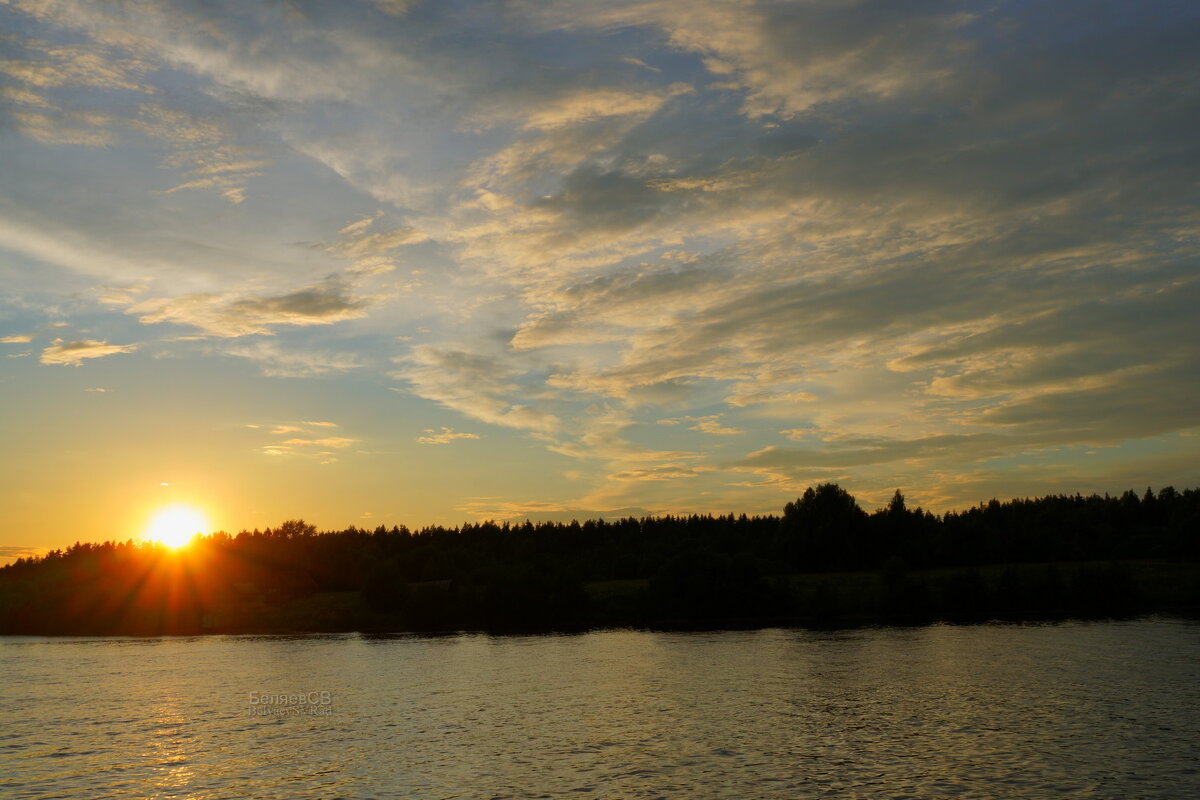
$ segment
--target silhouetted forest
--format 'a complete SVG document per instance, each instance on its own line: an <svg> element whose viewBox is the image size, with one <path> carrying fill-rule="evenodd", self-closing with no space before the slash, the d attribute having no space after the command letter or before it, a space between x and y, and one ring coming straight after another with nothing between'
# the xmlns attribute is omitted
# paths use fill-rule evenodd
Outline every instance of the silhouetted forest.
<svg viewBox="0 0 1200 800"><path fill-rule="evenodd" d="M179 552L138 542L81 543L0 568L0 634L169 634L311 631L536 630L615 626L701 627L776 624L840 625L941 620L1044 619L1200 609L1200 489L1127 492L1120 496L1053 496L988 503L940 516L908 507L898 490L889 505L868 514L837 484L821 484L785 506L782 516L672 516L562 523L483 523L415 530L399 527L321 532L297 519L276 528L206 536Z"/></svg>

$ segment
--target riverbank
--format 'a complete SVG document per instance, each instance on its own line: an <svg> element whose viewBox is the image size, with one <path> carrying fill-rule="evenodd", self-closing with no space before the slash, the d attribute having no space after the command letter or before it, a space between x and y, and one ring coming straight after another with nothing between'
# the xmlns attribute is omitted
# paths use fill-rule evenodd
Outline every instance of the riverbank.
<svg viewBox="0 0 1200 800"><path fill-rule="evenodd" d="M565 606L522 616L525 598L510 596L504 613L482 618L477 611L480 600L470 587L456 587L451 580L409 586L397 608L377 611L364 591L318 592L270 596L249 587L182 614L165 607L102 617L95 615L71 618L8 614L2 632L23 635L271 634L326 632L449 632L467 630L502 632L574 631L622 627L657 629L739 629L786 626L844 628L884 624L920 625L941 622L1025 621L1132 617L1152 613L1200 617L1200 563L1153 560L1128 560L1107 562L1008 564L910 571L895 563L883 570L781 575L719 585L674 582L660 578L598 581L581 584Z"/></svg>

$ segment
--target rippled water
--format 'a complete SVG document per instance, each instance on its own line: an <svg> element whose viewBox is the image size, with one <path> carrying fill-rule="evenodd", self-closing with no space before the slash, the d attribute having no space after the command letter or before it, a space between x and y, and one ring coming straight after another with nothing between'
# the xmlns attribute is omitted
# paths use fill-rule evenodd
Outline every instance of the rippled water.
<svg viewBox="0 0 1200 800"><path fill-rule="evenodd" d="M241 798L375 797L733 797L1200 798L1200 625L1171 619L1124 622L877 629L827 633L791 630L704 633L600 632L567 636L495 637L480 635L381 638L358 635L133 639L0 638L0 797L82 797ZM251 696L311 693L304 704L251 705Z"/></svg>

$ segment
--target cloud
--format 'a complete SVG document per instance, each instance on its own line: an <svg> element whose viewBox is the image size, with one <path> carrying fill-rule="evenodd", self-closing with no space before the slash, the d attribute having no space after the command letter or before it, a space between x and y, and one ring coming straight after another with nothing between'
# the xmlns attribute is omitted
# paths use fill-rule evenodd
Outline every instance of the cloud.
<svg viewBox="0 0 1200 800"><path fill-rule="evenodd" d="M21 343L27 343L32 342L34 338L34 334L16 334L3 337L0 337L0 343L8 344Z"/></svg>
<svg viewBox="0 0 1200 800"><path fill-rule="evenodd" d="M590 471L594 484L588 492L574 502L583 508L609 508L627 505L631 498L647 499L647 486L675 487L679 481L697 479L713 470L701 452L663 449L644 446L632 440L640 425L628 411L614 406L589 406L577 420L570 431L556 438L544 437L547 448L553 452L593 465ZM696 489L688 488L688 492L694 495Z"/></svg>
<svg viewBox="0 0 1200 800"><path fill-rule="evenodd" d="M428 235L411 227L399 227L390 231L371 234L355 232L344 241L333 248L337 252L353 257L379 255L403 246L422 242L428 240Z"/></svg>
<svg viewBox="0 0 1200 800"><path fill-rule="evenodd" d="M691 422L695 424L689 426L689 430L697 431L713 435L734 435L744 433L741 429L724 426L720 423L721 414L714 414L705 416L686 416L679 418L672 418L660 419L655 422L661 425L677 425L683 422Z"/></svg>
<svg viewBox="0 0 1200 800"><path fill-rule="evenodd" d="M0 242L5 249L62 269L64 273L76 278L82 276L89 279L86 290L95 293L95 280L105 285L116 283L134 287L149 274L171 278L181 266L199 271L199 266L186 250L172 252L173 260L160 250L144 246L155 238L147 234L133 241L123 241L120 233L114 238L94 224L95 220L69 219L64 209L70 205L69 193L60 199L61 206L50 209L21 209L22 213L11 207L12 214L0 214ZM212 254L210 250L204 254L211 262ZM114 220L104 218L104 224Z"/></svg>
<svg viewBox="0 0 1200 800"><path fill-rule="evenodd" d="M607 475L608 480L626 482L657 481L674 481L684 479L694 478L708 470L700 470L688 465L676 464L661 464L648 467L623 470Z"/></svg>
<svg viewBox="0 0 1200 800"><path fill-rule="evenodd" d="M0 546L0 562L5 565L13 562L18 558L28 558L42 555L47 549L43 547L24 546L16 545Z"/></svg>
<svg viewBox="0 0 1200 800"><path fill-rule="evenodd" d="M396 268L396 251L401 248L430 240L428 233L408 225L401 225L388 230L371 233L370 230L382 213L347 224L339 232L339 240L325 246L326 251L340 257L350 259L353 265L348 274L361 278L388 273Z"/></svg>
<svg viewBox="0 0 1200 800"><path fill-rule="evenodd" d="M270 377L307 378L332 375L363 367L364 363L357 354L332 352L321 349L313 350L285 350L276 342L259 340L250 343L230 345L221 351L225 354L248 359L255 362L264 375Z"/></svg>
<svg viewBox="0 0 1200 800"><path fill-rule="evenodd" d="M419 4L422 0L370 0L381 12L395 16L403 16L414 7Z"/></svg>
<svg viewBox="0 0 1200 800"><path fill-rule="evenodd" d="M618 59L623 63L657 72L663 71L659 68L652 66L637 58L628 56Z"/></svg>
<svg viewBox="0 0 1200 800"><path fill-rule="evenodd" d="M766 447L732 463L733 467L760 470L795 471L829 468L844 468L906 460L953 456L976 460L985 459L1003 452L1006 446L1029 446L1030 442L994 434L962 434L958 435L941 435L904 440L869 439L846 442L836 446L822 449Z"/></svg>
<svg viewBox="0 0 1200 800"><path fill-rule="evenodd" d="M142 4L137 15L130 15L122 9L84 1L22 4L21 11L88 36L97 43L89 52L111 47L110 56L98 65L102 74L114 68L111 54L121 51L136 53L139 59L130 69L144 62L171 68L248 96L297 101L354 97L362 76L375 69L422 71L421 64L394 52L369 36L345 29L320 36L301 33L309 21L297 6L243 6L221 10L168 1ZM297 49L292 35L300 35L310 46ZM399 10L401 3L383 1L386 7Z"/></svg>
<svg viewBox="0 0 1200 800"><path fill-rule="evenodd" d="M307 421L291 424L275 424L269 432L274 435L283 435L301 432L308 428L333 428L340 427L338 423L327 421Z"/></svg>
<svg viewBox="0 0 1200 800"><path fill-rule="evenodd" d="M131 307L127 313L137 315L140 322L147 324L173 323L199 328L210 336L232 338L250 335L272 335L272 326L299 326L328 325L365 316L367 300L349 296L346 288L335 280L278 296L250 297L201 293L146 300Z"/></svg>
<svg viewBox="0 0 1200 800"><path fill-rule="evenodd" d="M61 339L55 339L50 346L44 348L40 357L40 363L50 365L62 365L81 366L84 360L104 357L116 354L134 352L139 346L135 344L125 345L109 345L105 340L84 340L65 342Z"/></svg>
<svg viewBox="0 0 1200 800"><path fill-rule="evenodd" d="M342 236L349 237L360 235L373 225L380 214L376 214L347 224L338 231Z"/></svg>
<svg viewBox="0 0 1200 800"><path fill-rule="evenodd" d="M204 338L277 337L212 345L208 352L249 358L273 376L330 376L389 363L403 391L482 423L522 432L574 466L590 488L555 508L674 507L726 498L764 498L810 476L852 480L881 493L895 471L930 484L929 497L951 497L959 470L993 479L993 461L1028 466L1052 449L1104 443L1136 448L1197 425L1196 188L1196 11L1156 0L1098 15L1090 2L1040 4L631 0L456 5L382 0L355 13L316 4L145 3L134 16L107 4L61 1L6 6L2 13L55 42L11 43L1 124L32 139L15 138L0 238L41 276L20 301L55 318L125 309L143 322L185 325ZM213 211L211 191L244 204L229 216ZM327 339L354 319L354 348ZM740 461L719 454L733 443L744 449Z"/></svg>
<svg viewBox="0 0 1200 800"><path fill-rule="evenodd" d="M48 100L38 92L18 87L5 85L0 87L0 97L1 97L14 104L35 106L43 108L48 108L52 107Z"/></svg>
<svg viewBox="0 0 1200 800"><path fill-rule="evenodd" d="M913 3L902 8L886 2L831 3L812 4L713 2L703 4L638 0L580 9L576 4L556 3L541 9L542 23L568 29L590 27L609 31L632 25L662 29L673 47L699 55L708 71L718 79L713 88L743 92L742 112L753 118L769 115L792 116L821 105L849 98L888 99L946 81L948 72L959 62L968 43L956 33L975 18L959 4L938 1Z"/></svg>
<svg viewBox="0 0 1200 800"><path fill-rule="evenodd" d="M479 435L473 433L463 432L456 432L451 428L443 426L438 432L433 429L425 429L423 436L417 437L416 442L424 444L447 444L456 439L480 439Z"/></svg>
<svg viewBox="0 0 1200 800"><path fill-rule="evenodd" d="M527 317L510 340L515 349L525 350L554 345L589 343L627 338L630 330L643 329L655 323L671 324L680 310L696 311L698 303L713 302L730 274L709 264L680 262L674 259L666 259L659 265L643 264L614 270L580 281L539 291L534 297L541 310Z"/></svg>
<svg viewBox="0 0 1200 800"><path fill-rule="evenodd" d="M148 288L143 284L134 284L126 286L102 286L97 291L97 301L105 306L120 307L126 306L136 302L136 297Z"/></svg>
<svg viewBox="0 0 1200 800"><path fill-rule="evenodd" d="M0 59L0 74L21 85L3 87L3 94L15 104L27 107L13 110L11 114L18 130L26 136L44 144L102 147L117 143L120 118L101 112L79 101L78 90L124 91L151 95L157 90L143 79L152 68L150 64L117 47L97 42L63 44L34 39L19 40L17 57Z"/></svg>
<svg viewBox="0 0 1200 800"><path fill-rule="evenodd" d="M411 355L396 359L401 366L392 376L407 382L412 393L486 423L506 427L550 433L558 427L559 421L555 415L509 398L528 397L529 393L522 390L517 380L522 374L495 357L456 347L441 347L418 345L412 349Z"/></svg>
<svg viewBox="0 0 1200 800"><path fill-rule="evenodd" d="M95 44L57 44L41 40L27 39L20 42L26 57L0 60L0 74L34 89L42 90L69 87L122 90L146 93L155 91L152 87L143 82L142 77L151 67L139 59L119 56L119 49Z"/></svg>
<svg viewBox="0 0 1200 800"><path fill-rule="evenodd" d="M267 456L297 458L312 460L322 465L338 464L340 460L334 454L345 450L361 440L349 437L324 437L294 436L287 439L273 441L262 447L262 453ZM273 433L277 435L287 435L282 432L289 426L281 426Z"/></svg>
<svg viewBox="0 0 1200 800"><path fill-rule="evenodd" d="M255 149L234 143L236 137L222 118L215 116L205 116L181 109L152 104L141 104L137 116L129 121L130 126L151 138L167 144L172 149L162 158L161 165L166 168L183 170L184 180L164 192L168 195L182 190L211 189L219 191L225 199L235 204L243 201L247 183L251 178L260 177L272 162L261 157Z"/></svg>
<svg viewBox="0 0 1200 800"><path fill-rule="evenodd" d="M712 435L737 435L745 432L740 429L722 425L719 421L721 415L717 414L703 417L688 417L687 419L696 423L688 429L698 431Z"/></svg>
<svg viewBox="0 0 1200 800"><path fill-rule="evenodd" d="M333 448L346 448L359 440L346 437L327 437L315 439L310 439L295 437L283 441L283 445L308 447Z"/></svg>
<svg viewBox="0 0 1200 800"><path fill-rule="evenodd" d="M519 122L521 129L528 131L548 131L595 122L605 118L629 116L645 118L655 113L671 98L692 93L695 89L684 83L675 83L661 90L636 91L613 87L572 88L556 96L531 99L515 108L497 109L475 118L491 126L503 120ZM508 95L503 98L511 102L512 96Z"/></svg>
<svg viewBox="0 0 1200 800"><path fill-rule="evenodd" d="M303 421L299 422L262 424L249 424L244 427L267 434L270 438L261 447L261 452L268 456L300 458L313 460L323 465L338 463L339 459L334 454L343 452L361 441L359 438L329 435L330 429L340 427L337 423L326 421ZM356 453L368 452L360 449Z"/></svg>
<svg viewBox="0 0 1200 800"><path fill-rule="evenodd" d="M48 113L29 111L17 111L12 113L18 128L23 134L44 144L76 145L90 147L102 147L112 144L116 141L115 134L109 129L112 119L104 114L77 112L55 111Z"/></svg>
<svg viewBox="0 0 1200 800"><path fill-rule="evenodd" d="M757 376L756 380L743 381L733 384L731 393L725 397L725 402L732 407L767 406L777 414L794 415L800 405L817 401L818 397L813 392L799 391L788 385L794 382L795 374L780 375L776 372L768 372Z"/></svg>

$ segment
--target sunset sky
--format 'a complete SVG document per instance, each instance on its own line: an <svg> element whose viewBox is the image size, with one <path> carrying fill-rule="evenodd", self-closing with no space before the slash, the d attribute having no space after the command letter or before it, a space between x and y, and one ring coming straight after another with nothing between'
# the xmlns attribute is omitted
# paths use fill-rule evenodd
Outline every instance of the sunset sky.
<svg viewBox="0 0 1200 800"><path fill-rule="evenodd" d="M701 512L776 513L808 485L835 480L873 510L899 486L912 504L942 511L998 497L1200 485L1200 3L1181 2L748 0L249 2L0 0L0 561L77 541L138 538L158 508L183 503L230 532L300 517L322 528Z"/></svg>

